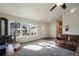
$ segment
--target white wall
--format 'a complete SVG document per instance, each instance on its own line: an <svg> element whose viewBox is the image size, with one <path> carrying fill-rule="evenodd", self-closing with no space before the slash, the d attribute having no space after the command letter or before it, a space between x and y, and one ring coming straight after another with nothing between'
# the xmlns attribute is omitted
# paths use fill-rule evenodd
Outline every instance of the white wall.
<svg viewBox="0 0 79 59"><path fill-rule="evenodd" d="M55 20L51 22L50 25L50 32L49 36L52 37L56 37L56 21Z"/></svg>
<svg viewBox="0 0 79 59"><path fill-rule="evenodd" d="M47 36L52 37L56 37L56 19L55 19L49 23L40 22L28 19L18 17L5 14L0 13L0 17L5 17L9 19L9 20L21 22L26 23L37 24L38 26L38 31L39 35L37 36L29 36L25 37L17 38L17 41L21 42L25 42L37 39L42 39L40 38L49 37ZM78 34L79 36L79 8L77 8L75 12L71 14L69 11L67 11L61 16L63 16L62 21L63 19L63 34ZM69 25L70 29L67 33L65 30L65 25Z"/></svg>
<svg viewBox="0 0 79 59"><path fill-rule="evenodd" d="M63 34L72 34L79 35L79 7L76 7L76 9L74 13L70 13L69 10L65 11L62 15L63 25ZM53 19L55 20L51 22L50 27L50 35L49 36L51 37L55 37L56 35L56 21L55 23L56 19ZM70 27L68 32L66 31L65 30L65 25L69 25L69 27Z"/></svg>
<svg viewBox="0 0 79 59"><path fill-rule="evenodd" d="M53 37L55 38L56 36L56 20L61 19L62 19L62 15L59 15L53 19L54 20L50 22L50 35L48 36ZM61 18L60 19L60 17L61 17Z"/></svg>
<svg viewBox="0 0 79 59"><path fill-rule="evenodd" d="M76 7L76 11L75 9L74 13L70 13L68 10L63 16L63 34L74 34L79 35L79 7ZM69 27L70 27L68 32L65 31L65 25L69 25Z"/></svg>
<svg viewBox="0 0 79 59"><path fill-rule="evenodd" d="M0 12L0 17L5 17L10 21L15 21L19 22L24 23L37 24L38 28L38 36L30 36L32 35L29 36L17 38L16 41L21 42L25 42L29 41L43 38L48 37L48 30L49 32L48 28L48 24L43 22L34 21L29 19L26 19L14 16L1 13Z"/></svg>

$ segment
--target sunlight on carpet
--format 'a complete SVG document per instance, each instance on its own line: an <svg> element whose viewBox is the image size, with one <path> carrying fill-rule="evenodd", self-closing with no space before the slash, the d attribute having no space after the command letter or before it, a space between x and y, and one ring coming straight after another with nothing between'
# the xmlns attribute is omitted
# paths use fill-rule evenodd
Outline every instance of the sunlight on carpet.
<svg viewBox="0 0 79 59"><path fill-rule="evenodd" d="M43 43L38 43L38 44L47 48L52 48L53 47L57 48L58 47L54 44L49 43L45 42L41 42Z"/></svg>
<svg viewBox="0 0 79 59"><path fill-rule="evenodd" d="M52 47L57 48L59 48L54 44L53 44L50 42L43 42L39 43L36 43L38 44L24 46L23 48L32 50L37 51L38 51L44 48L54 48Z"/></svg>
<svg viewBox="0 0 79 59"><path fill-rule="evenodd" d="M23 48L33 50L37 51L43 48L42 46L34 45L26 45L28 46L24 46Z"/></svg>

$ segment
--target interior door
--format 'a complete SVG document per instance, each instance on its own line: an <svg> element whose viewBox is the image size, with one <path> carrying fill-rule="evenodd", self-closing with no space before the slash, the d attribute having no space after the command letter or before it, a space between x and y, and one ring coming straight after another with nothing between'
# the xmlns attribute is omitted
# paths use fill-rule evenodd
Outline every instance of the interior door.
<svg viewBox="0 0 79 59"><path fill-rule="evenodd" d="M1 22L1 35L5 35L5 21L3 19Z"/></svg>
<svg viewBox="0 0 79 59"><path fill-rule="evenodd" d="M0 35L8 35L8 20L6 18L2 18L1 16L0 21Z"/></svg>

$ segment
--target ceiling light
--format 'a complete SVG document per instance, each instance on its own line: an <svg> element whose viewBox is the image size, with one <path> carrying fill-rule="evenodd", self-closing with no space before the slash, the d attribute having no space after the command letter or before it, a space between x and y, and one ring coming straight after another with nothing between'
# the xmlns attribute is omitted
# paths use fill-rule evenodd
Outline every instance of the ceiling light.
<svg viewBox="0 0 79 59"><path fill-rule="evenodd" d="M76 10L76 8L72 8L70 11L71 14L75 12Z"/></svg>
<svg viewBox="0 0 79 59"><path fill-rule="evenodd" d="M62 3L56 3L56 4L58 7L64 4Z"/></svg>

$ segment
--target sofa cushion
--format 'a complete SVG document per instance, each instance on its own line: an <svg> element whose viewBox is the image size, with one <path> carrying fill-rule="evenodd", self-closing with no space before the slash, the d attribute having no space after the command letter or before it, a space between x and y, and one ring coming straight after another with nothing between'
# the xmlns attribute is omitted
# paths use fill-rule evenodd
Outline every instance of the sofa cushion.
<svg viewBox="0 0 79 59"><path fill-rule="evenodd" d="M70 35L70 40L74 41L78 41L79 39L79 35Z"/></svg>
<svg viewBox="0 0 79 59"><path fill-rule="evenodd" d="M62 40L60 39L64 40L68 40L68 35L64 34L61 34L60 37L57 38L59 39Z"/></svg>

